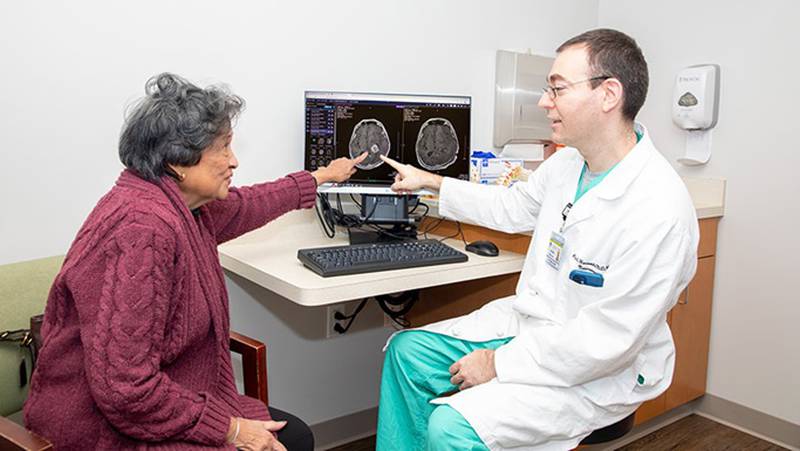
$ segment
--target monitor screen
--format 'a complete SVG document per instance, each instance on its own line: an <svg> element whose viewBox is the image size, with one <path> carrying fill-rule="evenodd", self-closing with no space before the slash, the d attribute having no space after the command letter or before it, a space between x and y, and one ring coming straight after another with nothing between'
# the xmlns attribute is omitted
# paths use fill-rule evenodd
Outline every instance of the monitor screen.
<svg viewBox="0 0 800 451"><path fill-rule="evenodd" d="M312 171L339 157L355 157L365 151L370 155L357 168L347 185L356 188L350 192L360 192L357 188L385 187L393 182L395 171L380 159L380 155L385 155L403 163L445 176L468 180L469 175L470 123L471 97L462 96L350 93L309 91L305 93L305 169Z"/></svg>

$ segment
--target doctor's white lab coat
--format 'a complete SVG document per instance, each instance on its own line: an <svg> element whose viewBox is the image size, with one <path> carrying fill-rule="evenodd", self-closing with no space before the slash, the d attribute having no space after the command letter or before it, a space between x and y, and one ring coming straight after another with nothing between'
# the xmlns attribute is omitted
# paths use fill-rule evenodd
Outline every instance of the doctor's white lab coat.
<svg viewBox="0 0 800 451"><path fill-rule="evenodd" d="M523 450L570 449L593 430L624 418L643 402L661 395L671 383L676 351L665 317L695 273L698 238L698 225L694 207L681 178L654 147L644 127L635 125L643 137L629 154L597 185L575 202L564 221L561 214L566 204L573 202L584 160L575 149L560 149L525 181L509 188L484 186L447 178L441 186L439 211L444 216L511 233L535 230L516 289L516 295L494 301L468 315L427 326L427 330L475 342L515 336L495 353L497 379L432 402L450 404L468 420L490 450ZM552 232L560 230L565 242L557 270L545 261ZM603 287L580 285L568 277L575 268L602 274Z"/></svg>

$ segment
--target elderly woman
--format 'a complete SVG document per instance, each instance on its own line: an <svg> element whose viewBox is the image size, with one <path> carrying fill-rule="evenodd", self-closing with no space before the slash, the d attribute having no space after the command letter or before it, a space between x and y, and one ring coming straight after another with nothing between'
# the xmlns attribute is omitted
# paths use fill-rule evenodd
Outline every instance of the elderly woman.
<svg viewBox="0 0 800 451"><path fill-rule="evenodd" d="M161 74L146 83L146 96L129 115L120 138L119 153L125 168L112 189L98 202L77 235L49 294L43 329L44 342L25 409L26 426L54 442L57 449L285 449L280 441L293 425L271 419L286 415L237 393L230 360L228 297L217 253L217 245L259 227L289 211L313 206L318 183L347 180L359 159L339 159L313 173L298 171L276 181L231 189L231 177L238 164L232 149L232 123L244 105L243 100L221 88L200 88L175 75ZM313 448L313 439L306 425L295 419L303 429L294 432L296 444L285 443L289 449Z"/></svg>

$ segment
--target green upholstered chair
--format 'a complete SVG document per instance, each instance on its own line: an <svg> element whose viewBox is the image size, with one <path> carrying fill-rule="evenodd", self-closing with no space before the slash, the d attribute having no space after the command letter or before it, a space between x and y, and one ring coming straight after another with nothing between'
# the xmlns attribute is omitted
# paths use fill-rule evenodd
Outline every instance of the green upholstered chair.
<svg viewBox="0 0 800 451"><path fill-rule="evenodd" d="M64 257L57 256L10 264L0 265L0 332L9 330L26 329L30 326L30 317L42 313L53 281L61 267ZM29 382L20 388L20 365L24 363L28 380L32 371L30 353L16 343L0 342L0 450L52 450L52 445L44 439L26 430L23 426L21 409L28 393ZM244 389L245 394L268 404L266 357L266 348L263 343L231 331L230 345L232 352L242 354Z"/></svg>
<svg viewBox="0 0 800 451"><path fill-rule="evenodd" d="M30 317L43 312L51 285L63 262L63 256L56 256L0 266L0 331L26 329L30 326ZM49 443L36 441L37 437L17 426L22 424L22 406L27 396L32 368L31 356L27 349L14 342L0 342L0 449L8 447L4 440L33 449L48 449ZM20 365L25 365L24 373L27 379L24 386L20 387Z"/></svg>

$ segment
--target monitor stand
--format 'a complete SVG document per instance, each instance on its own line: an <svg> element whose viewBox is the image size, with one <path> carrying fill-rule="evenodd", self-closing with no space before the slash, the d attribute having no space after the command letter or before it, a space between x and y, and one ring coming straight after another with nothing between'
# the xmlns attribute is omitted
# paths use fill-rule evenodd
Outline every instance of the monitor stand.
<svg viewBox="0 0 800 451"><path fill-rule="evenodd" d="M417 240L417 226L413 219L409 217L408 200L417 196L401 195L383 195L361 194L361 216L367 224L384 225L392 225L385 232L350 229L349 233L350 244L361 244L413 240Z"/></svg>

